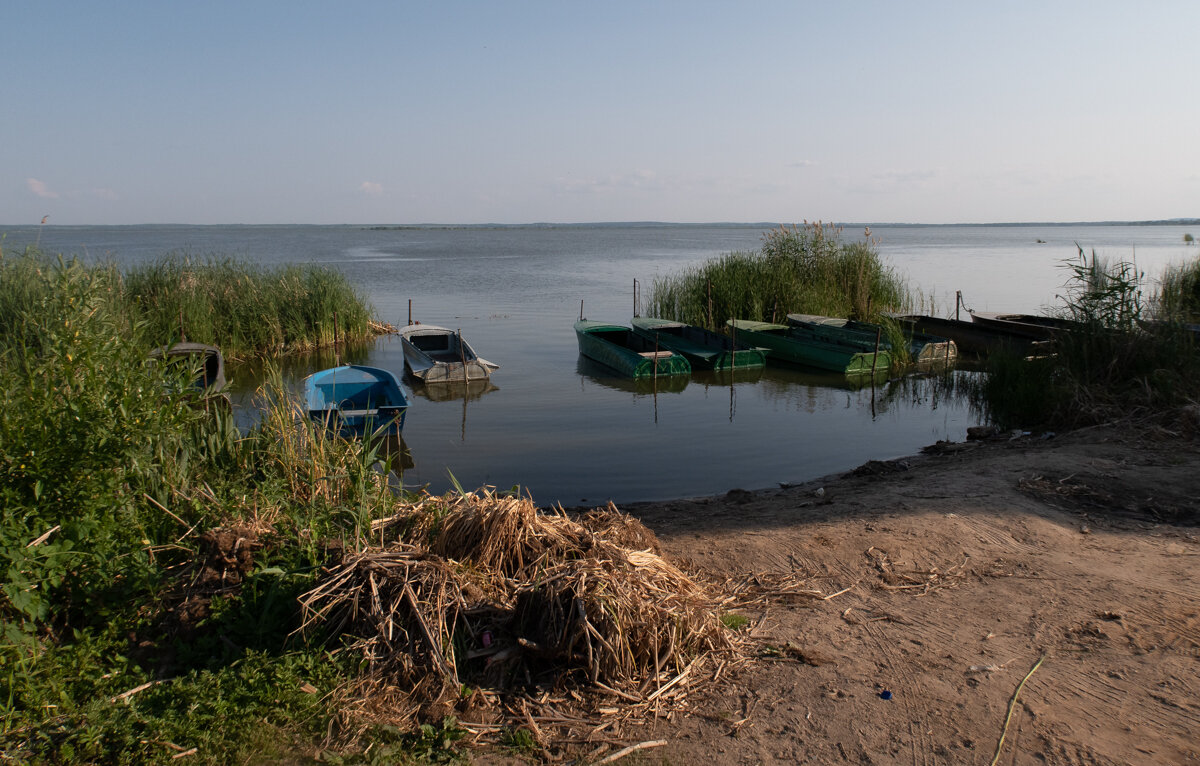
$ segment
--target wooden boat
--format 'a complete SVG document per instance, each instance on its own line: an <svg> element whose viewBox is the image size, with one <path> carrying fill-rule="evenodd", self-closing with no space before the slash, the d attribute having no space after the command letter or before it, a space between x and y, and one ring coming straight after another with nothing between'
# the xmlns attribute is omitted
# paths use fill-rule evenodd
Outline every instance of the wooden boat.
<svg viewBox="0 0 1200 766"><path fill-rule="evenodd" d="M373 433L383 428L397 433L403 428L408 402L396 376L388 370L358 365L342 365L314 373L305 379L305 393L308 410L311 417L327 424L331 428L343 434Z"/></svg>
<svg viewBox="0 0 1200 766"><path fill-rule="evenodd" d="M907 330L941 336L952 340L962 354L981 358L1002 351L1019 355L1039 354L1039 346L1044 343L1028 336L999 327L991 327L982 323L920 315L886 314L889 318L898 323Z"/></svg>
<svg viewBox="0 0 1200 766"><path fill-rule="evenodd" d="M971 312L973 322L992 328L996 328L1037 340L1050 340L1057 336L1080 328L1079 323L1066 319L1046 316L1009 313L979 312Z"/></svg>
<svg viewBox="0 0 1200 766"><path fill-rule="evenodd" d="M628 377L637 378L690 374L691 366L686 357L665 348L657 347L653 341L635 333L627 327L582 319L574 323L580 353Z"/></svg>
<svg viewBox="0 0 1200 766"><path fill-rule="evenodd" d="M736 330L739 338L769 350L768 362L780 360L845 374L868 374L888 369L891 363L891 356L886 350L866 351L859 344L826 339L792 326L748 320L730 319L726 324Z"/></svg>
<svg viewBox="0 0 1200 766"><path fill-rule="evenodd" d="M766 363L765 351L734 340L729 336L679 322L649 317L634 317L632 323L634 332L665 348L685 356L694 369L724 370L762 368Z"/></svg>
<svg viewBox="0 0 1200 766"><path fill-rule="evenodd" d="M892 345L885 330L880 325L848 319L805 314L787 314L788 324L826 339L841 340L858 344L865 350L873 351L878 343L881 348L891 351ZM958 350L954 341L945 337L922 332L916 332L908 336L910 356L916 364L952 364L957 360Z"/></svg>
<svg viewBox="0 0 1200 766"><path fill-rule="evenodd" d="M169 365L188 365L195 374L191 387L197 391L204 391L215 393L222 391L227 386L223 357L218 347L206 344L185 341L173 345L156 348L149 353L149 359L160 360Z"/></svg>
<svg viewBox="0 0 1200 766"><path fill-rule="evenodd" d="M479 357L458 331L432 325L416 323L406 326L398 331L402 342L406 370L414 377L428 383L435 383L481 379L487 378L500 366Z"/></svg>

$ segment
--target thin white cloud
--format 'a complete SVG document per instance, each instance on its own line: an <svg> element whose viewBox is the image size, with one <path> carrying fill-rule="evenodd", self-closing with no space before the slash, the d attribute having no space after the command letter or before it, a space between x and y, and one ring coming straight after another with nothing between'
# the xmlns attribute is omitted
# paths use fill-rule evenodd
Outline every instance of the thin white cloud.
<svg viewBox="0 0 1200 766"><path fill-rule="evenodd" d="M636 170L625 174L583 179L560 178L557 183L562 190L569 193L610 193L618 191L644 190L660 190L664 188L656 173L646 170Z"/></svg>
<svg viewBox="0 0 1200 766"><path fill-rule="evenodd" d="M47 185L42 181L31 177L26 179L26 183L29 190L38 197L48 199L58 199L59 194L49 189Z"/></svg>
<svg viewBox="0 0 1200 766"><path fill-rule="evenodd" d="M364 194L370 196L378 196L382 195L384 190L382 184L370 181L365 181L359 186L359 191Z"/></svg>

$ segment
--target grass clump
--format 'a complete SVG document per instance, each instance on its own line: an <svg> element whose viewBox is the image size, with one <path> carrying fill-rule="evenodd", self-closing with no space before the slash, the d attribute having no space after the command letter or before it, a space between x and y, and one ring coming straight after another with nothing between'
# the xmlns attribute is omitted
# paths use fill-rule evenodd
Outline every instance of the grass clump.
<svg viewBox="0 0 1200 766"><path fill-rule="evenodd" d="M315 265L290 265L272 270L237 260L211 258L201 262L178 256L168 256L150 264L134 267L125 274L124 293L139 318L147 323L147 332L151 337L172 338L184 332L190 340L218 345L229 355L264 354L308 350L334 343L334 315L340 340L364 340L377 334L372 325L369 305L342 273Z"/></svg>
<svg viewBox="0 0 1200 766"><path fill-rule="evenodd" d="M1161 279L1161 286L1151 300L1152 311L1160 320L1187 323L1200 322L1200 259L1189 262L1168 268Z"/></svg>
<svg viewBox="0 0 1200 766"><path fill-rule="evenodd" d="M1131 262L1108 263L1079 249L1079 259L1065 264L1070 274L1064 293L1061 316L1071 321L1070 330L1056 334L1053 354L1032 360L1000 355L989 358L986 375L976 390L976 401L994 422L1006 427L1066 429L1178 410L1200 399L1200 357L1196 352L1194 334L1177 322L1150 321L1142 287L1144 276Z"/></svg>
<svg viewBox="0 0 1200 766"><path fill-rule="evenodd" d="M370 519L389 514L396 498L386 484L387 463L376 442L337 440L309 420L278 383L263 388L263 423L246 435L238 433L226 412L198 408L183 381L191 372L147 363L146 352L162 340L138 313L130 311L122 275L115 269L29 254L0 260L0 546L0 750L12 762L163 763L184 752L190 763L225 763L312 750L336 715L337 691L358 673L358 661L293 633L301 622L297 598L312 587L320 569L340 548L370 536Z"/></svg>
<svg viewBox="0 0 1200 766"><path fill-rule="evenodd" d="M764 234L762 248L756 252L731 252L680 274L653 281L646 308L650 315L715 329L722 328L726 319L736 318L775 322L782 321L788 313L807 313L867 320L877 318L881 312L905 307L910 301L905 283L882 260L870 240L847 243L841 239L841 229L820 223L806 224L802 227L780 227Z"/></svg>

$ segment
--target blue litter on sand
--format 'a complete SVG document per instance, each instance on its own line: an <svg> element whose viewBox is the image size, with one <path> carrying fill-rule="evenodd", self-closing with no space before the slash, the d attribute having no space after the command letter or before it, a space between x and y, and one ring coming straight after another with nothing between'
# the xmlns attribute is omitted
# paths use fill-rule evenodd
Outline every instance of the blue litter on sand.
<svg viewBox="0 0 1200 766"><path fill-rule="evenodd" d="M888 690L883 690L879 695L881 699L886 700L890 700L892 697L892 692Z"/></svg>

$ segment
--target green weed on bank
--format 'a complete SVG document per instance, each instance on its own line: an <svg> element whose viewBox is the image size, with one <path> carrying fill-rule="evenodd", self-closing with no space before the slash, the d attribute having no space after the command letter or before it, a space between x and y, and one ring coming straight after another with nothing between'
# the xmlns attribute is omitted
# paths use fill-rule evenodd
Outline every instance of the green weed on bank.
<svg viewBox="0 0 1200 766"><path fill-rule="evenodd" d="M395 497L386 483L387 456L378 442L338 440L310 420L276 377L260 393L263 416L255 430L241 435L223 410L204 407L184 383L192 372L147 363L147 351L163 341L143 317L129 309L120 272L71 260L26 256L0 259L0 570L0 761L19 763L161 763L185 753L187 764L258 761L315 751L338 716L338 687L357 674L357 664L322 644L323 636L292 636L299 623L297 596L311 588L319 571L340 546L368 535L371 519L390 514ZM221 529L237 544L221 548Z"/></svg>

